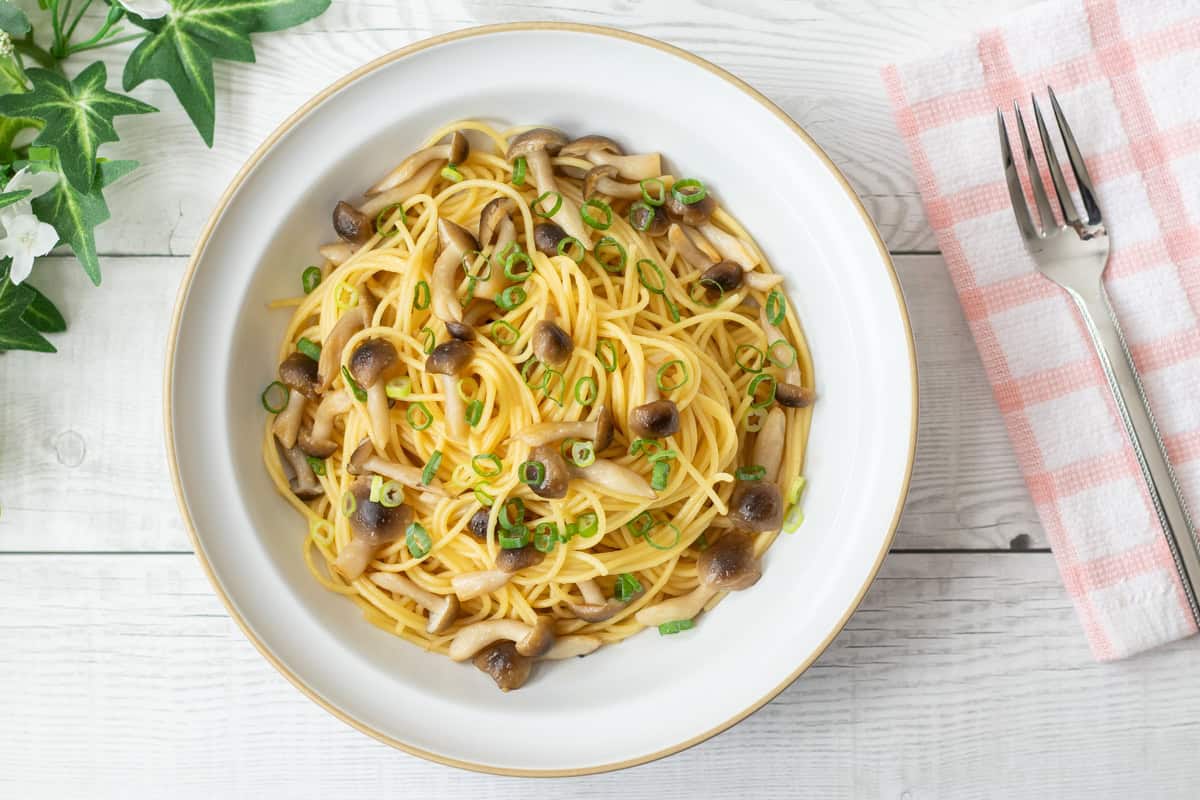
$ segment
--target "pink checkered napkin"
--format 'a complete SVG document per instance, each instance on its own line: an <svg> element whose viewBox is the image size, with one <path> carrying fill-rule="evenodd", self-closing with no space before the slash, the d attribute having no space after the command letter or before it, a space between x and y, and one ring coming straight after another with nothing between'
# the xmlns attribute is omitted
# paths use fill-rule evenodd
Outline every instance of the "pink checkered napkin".
<svg viewBox="0 0 1200 800"><path fill-rule="evenodd" d="M1105 279L1190 509L1200 511L1200 2L1193 0L1057 0L1035 7L940 57L884 70L884 78L917 174L927 215L939 241L1038 511L1096 658L1117 659L1196 632L1169 551L1090 342L1067 295L1037 273L1018 236L1001 169L995 111L1020 97L1027 122L1032 120L1029 92L1036 91L1046 113L1045 85L1053 86L1088 163L1113 246ZM1040 152L1042 179L1050 184Z"/></svg>

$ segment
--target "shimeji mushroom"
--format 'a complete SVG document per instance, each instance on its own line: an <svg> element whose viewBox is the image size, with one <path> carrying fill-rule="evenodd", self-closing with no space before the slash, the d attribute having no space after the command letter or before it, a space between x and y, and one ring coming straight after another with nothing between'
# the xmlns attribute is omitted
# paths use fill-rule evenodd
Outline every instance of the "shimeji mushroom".
<svg viewBox="0 0 1200 800"><path fill-rule="evenodd" d="M422 491L440 498L451 496L443 484L434 476L427 484L423 482L423 470L415 466L396 463L380 456L376 451L371 439L367 438L355 449L346 465L346 472L352 475L375 474L394 480L402 485Z"/></svg>
<svg viewBox="0 0 1200 800"><path fill-rule="evenodd" d="M549 616L539 616L535 625L529 625L518 620L508 619L490 619L467 625L458 632L449 647L448 654L452 660L461 662L470 658L484 648L498 641L507 640L515 643L517 654L534 658L542 655L550 649L555 639L553 619Z"/></svg>
<svg viewBox="0 0 1200 800"><path fill-rule="evenodd" d="M718 592L746 589L761 577L761 563L755 552L755 543L751 536L738 530L726 533L701 553L697 561L699 585L687 594L671 598L639 610L635 616L637 622L646 626L654 626L677 620L693 619Z"/></svg>
<svg viewBox="0 0 1200 800"><path fill-rule="evenodd" d="M319 254L331 264L335 266L342 264L346 261L354 254L355 250L354 246L347 242L341 241L321 245L318 249Z"/></svg>
<svg viewBox="0 0 1200 800"><path fill-rule="evenodd" d="M548 256L558 256L558 244L567 237L567 233L558 224L551 222L542 222L534 226L534 245L536 250Z"/></svg>
<svg viewBox="0 0 1200 800"><path fill-rule="evenodd" d="M340 372L343 351L351 337L369 325L374 314L374 304L365 287L359 293L357 305L346 310L322 343L318 372L320 383L319 388L321 392L325 392Z"/></svg>
<svg viewBox="0 0 1200 800"><path fill-rule="evenodd" d="M771 409L756 437L752 458L752 463L763 468L764 474L761 480L739 480L730 498L728 516L735 527L754 532L776 530L781 526L783 517L783 500L781 491L776 482L781 463L786 433L786 418L782 408L776 407Z"/></svg>
<svg viewBox="0 0 1200 800"><path fill-rule="evenodd" d="M298 440L300 448L309 455L318 458L327 458L337 450L339 444L333 439L334 422L337 416L347 412L351 407L351 400L345 392L334 391L325 393L316 410L313 423L309 429L302 428Z"/></svg>
<svg viewBox="0 0 1200 800"><path fill-rule="evenodd" d="M367 407L372 439L380 449L385 448L389 439L391 426L385 384L388 377L400 364L399 354L392 343L382 337L364 340L354 351L347 368L354 381L367 393Z"/></svg>
<svg viewBox="0 0 1200 800"><path fill-rule="evenodd" d="M352 536L350 541L340 550L333 567L348 580L353 580L361 576L377 553L388 545L404 536L407 528L413 519L412 509L404 504L391 507L370 500L371 481L364 476L356 479L351 486L350 492L353 499L353 510L348 516Z"/></svg>
<svg viewBox="0 0 1200 800"><path fill-rule="evenodd" d="M586 634L573 634L558 637L550 648L541 656L539 660L561 660L574 657L581 657L589 654L599 648L604 642L598 637Z"/></svg>
<svg viewBox="0 0 1200 800"><path fill-rule="evenodd" d="M756 254L737 237L724 231L710 221L697 226L699 233L714 246L723 259L736 262L748 271L757 266L759 262Z"/></svg>
<svg viewBox="0 0 1200 800"><path fill-rule="evenodd" d="M474 297L493 301L500 293L508 282L503 267L503 263L496 260L499 254L511 249L510 245L516 240L516 229L512 216L517 210L517 204L512 198L505 196L495 198L485 205L481 212L478 230L478 246L487 252L490 264L487 278L479 279L475 286Z"/></svg>
<svg viewBox="0 0 1200 800"><path fill-rule="evenodd" d="M469 600L498 590L505 586L511 578L511 574L499 569L459 573L451 577L451 585L456 595L463 601Z"/></svg>
<svg viewBox="0 0 1200 800"><path fill-rule="evenodd" d="M373 222L369 216L344 201L339 201L334 210L332 216L333 228L340 238L355 245L362 245L374 236L375 232Z"/></svg>
<svg viewBox="0 0 1200 800"><path fill-rule="evenodd" d="M490 513L486 507L480 507L473 514L468 521L466 528L467 532L479 542L486 542L489 530Z"/></svg>
<svg viewBox="0 0 1200 800"><path fill-rule="evenodd" d="M385 590L411 599L428 613L427 634L444 634L453 624L459 612L459 601L456 595L439 595L423 589L406 576L388 572L376 572L370 575L370 580Z"/></svg>
<svg viewBox="0 0 1200 800"><path fill-rule="evenodd" d="M681 226L673 223L669 228L667 236L669 243L684 260L688 264L695 269L703 271L720 259L711 254L706 252L698 246Z"/></svg>
<svg viewBox="0 0 1200 800"><path fill-rule="evenodd" d="M512 640L502 640L485 647L474 656L473 663L477 668L492 677L500 689L505 692L520 688L528 679L535 659L520 654ZM559 660L587 655L602 646L602 640L596 636L576 634L557 638L554 643L538 660Z"/></svg>
<svg viewBox="0 0 1200 800"><path fill-rule="evenodd" d="M602 591L594 580L589 579L576 583L583 597L584 603L567 602L568 607L577 618L590 622L599 622L607 620L624 609L635 599L643 593L645 589L640 589L627 600L623 601L615 597L605 598Z"/></svg>
<svg viewBox="0 0 1200 800"><path fill-rule="evenodd" d="M464 227L445 218L439 218L438 223L439 244L441 249L433 267L431 281L432 306L434 314L444 322L462 322L462 306L455 294L457 272L461 265L465 254L478 250L479 246L473 234Z"/></svg>
<svg viewBox="0 0 1200 800"><path fill-rule="evenodd" d="M775 399L781 405L789 407L806 407L815 401L815 393L811 388L803 386L798 356L794 352L791 362L784 370L782 378L776 383ZM781 341L788 343L779 328L769 321L765 305L760 308L760 323L767 340L767 352L769 355L775 343Z"/></svg>
<svg viewBox="0 0 1200 800"><path fill-rule="evenodd" d="M610 138L597 135L589 135L576 139L562 147L559 155L566 157L576 157L585 159L596 165L614 166L621 177L630 181L639 181L660 176L662 172L660 153L649 153L633 155L624 155L619 145Z"/></svg>
<svg viewBox="0 0 1200 800"><path fill-rule="evenodd" d="M585 175L583 181L583 195L586 200L597 194L605 195L617 199L637 199L642 197L642 186L637 183L623 183L615 179L619 172L618 167L611 165L598 165L589 170Z"/></svg>
<svg viewBox="0 0 1200 800"><path fill-rule="evenodd" d="M511 575L521 570L540 564L546 556L531 543L519 548L503 548L497 553L496 562L499 569L504 572Z"/></svg>
<svg viewBox="0 0 1200 800"><path fill-rule="evenodd" d="M434 161L417 170L413 175L403 182L380 193L368 196L368 199L358 206L358 210L372 219L376 219L383 210L403 203L412 197L424 191L439 169L439 165Z"/></svg>
<svg viewBox="0 0 1200 800"><path fill-rule="evenodd" d="M553 191L561 197L561 206L553 218L568 234L581 242L586 250L590 250L591 240L590 231L583 222L578 209L572 200L560 193L553 171L551 157L560 151L567 139L560 133L546 128L535 128L516 135L510 143L507 154L509 160L525 156L530 175L539 195Z"/></svg>
<svg viewBox="0 0 1200 800"><path fill-rule="evenodd" d="M716 203L711 194L707 194L700 200L689 203L682 202L676 195L676 191L674 187L666 196L663 206L670 218L691 226L698 226L708 222L716 208ZM686 196L694 192L700 191L700 187L693 187L690 191L680 189L679 191Z"/></svg>
<svg viewBox="0 0 1200 800"><path fill-rule="evenodd" d="M468 343L458 339L452 339L436 346L427 358L425 367L428 372L438 374L443 397L444 413L447 431L455 440L464 441L468 433L465 402L458 391L456 378L466 370L473 356L473 347Z"/></svg>
<svg viewBox="0 0 1200 800"><path fill-rule="evenodd" d="M514 438L533 447L547 444L569 438L591 440L595 451L601 452L609 447L613 438L613 420L611 412L607 406L601 404L592 420L568 421L553 421L538 423L524 428L515 434Z"/></svg>
<svg viewBox="0 0 1200 800"><path fill-rule="evenodd" d="M728 260L722 260L705 270L700 279L700 284L705 287L710 297L715 293L719 298L738 289L743 285L744 271L738 263Z"/></svg>
<svg viewBox="0 0 1200 800"><path fill-rule="evenodd" d="M318 399L318 363L303 353L293 352L279 365L278 374L280 381L289 388L289 398L286 407L276 415L272 428L273 433L285 450L295 446L307 401Z"/></svg>
<svg viewBox="0 0 1200 800"><path fill-rule="evenodd" d="M688 265L696 269L705 271L706 275L713 265L735 263L743 270L742 281L751 288L760 291L769 291L783 281L782 275L754 271L743 262L737 261L715 247L698 231L679 224L672 224L668 231L668 240Z"/></svg>
<svg viewBox="0 0 1200 800"><path fill-rule="evenodd" d="M376 195L389 190L413 178L419 170L433 163L440 166L437 162L445 161L449 166L456 166L466 161L470 151L470 144L464 131L456 130L450 134L449 142L424 148L415 152L403 161L386 176L366 191L366 195Z"/></svg>
<svg viewBox="0 0 1200 800"><path fill-rule="evenodd" d="M656 494L648 482L638 473L610 459L597 458L594 462L584 468L573 464L570 468L572 476L589 482L610 492L649 499L655 498Z"/></svg>
<svg viewBox="0 0 1200 800"><path fill-rule="evenodd" d="M568 361L574 349L573 337L555 322L555 314L552 309L548 309L543 319L535 325L532 337L533 350L536 357L543 363L553 367L560 367Z"/></svg>
<svg viewBox="0 0 1200 800"><path fill-rule="evenodd" d="M551 499L560 499L566 496L570 475L569 466L556 445L544 444L531 448L528 461L541 465L540 479L529 485L533 492L542 498ZM521 479L530 479L522 474Z"/></svg>
<svg viewBox="0 0 1200 800"><path fill-rule="evenodd" d="M293 477L289 479L289 487L296 496L302 499L311 499L321 496L324 491L320 483L317 479L307 456L299 446L293 446L282 450L293 473Z"/></svg>
<svg viewBox="0 0 1200 800"><path fill-rule="evenodd" d="M646 233L653 237L659 237L667 234L672 224L662 207L653 207L642 204L631 207L630 214L630 223L635 229Z"/></svg>
<svg viewBox="0 0 1200 800"><path fill-rule="evenodd" d="M678 432L680 425L680 419L677 405L669 399L662 399L657 382L657 365L648 360L645 364L644 385L644 403L632 409L628 421L631 431L640 438L659 439L666 438Z"/></svg>

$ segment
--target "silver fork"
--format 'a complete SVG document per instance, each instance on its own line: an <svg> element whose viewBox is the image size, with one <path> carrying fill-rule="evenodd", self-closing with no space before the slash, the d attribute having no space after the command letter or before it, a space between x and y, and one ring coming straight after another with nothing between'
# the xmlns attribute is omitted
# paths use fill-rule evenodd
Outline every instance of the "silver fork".
<svg viewBox="0 0 1200 800"><path fill-rule="evenodd" d="M1016 221L1026 247L1042 275L1066 290L1077 307L1093 342L1179 572L1194 619L1200 626L1200 546L1123 336L1102 281L1109 254L1109 241L1090 175L1053 90L1047 87L1052 108L1079 191L1086 217L1081 219L1067 186L1037 100L1032 98L1035 121L1064 224L1057 223L1037 166L1019 105L1014 102L1014 112L1023 155L1041 226L1034 223L1023 192L1001 111L997 110L1001 150L1007 184Z"/></svg>

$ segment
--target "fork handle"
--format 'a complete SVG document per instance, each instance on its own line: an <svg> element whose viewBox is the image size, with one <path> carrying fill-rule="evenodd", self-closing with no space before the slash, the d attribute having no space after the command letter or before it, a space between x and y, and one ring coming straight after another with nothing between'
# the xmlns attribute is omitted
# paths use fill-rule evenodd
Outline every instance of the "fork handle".
<svg viewBox="0 0 1200 800"><path fill-rule="evenodd" d="M1098 281L1092 289L1068 288L1069 293L1079 309L1096 349L1120 416L1131 441L1143 476L1176 565L1194 619L1200 627L1200 548L1175 476L1124 338L1102 283Z"/></svg>

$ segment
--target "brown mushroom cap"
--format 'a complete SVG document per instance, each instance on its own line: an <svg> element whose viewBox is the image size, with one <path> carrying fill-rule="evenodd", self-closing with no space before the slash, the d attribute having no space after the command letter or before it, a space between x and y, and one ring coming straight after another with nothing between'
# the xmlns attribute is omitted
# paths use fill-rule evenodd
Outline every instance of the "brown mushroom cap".
<svg viewBox="0 0 1200 800"><path fill-rule="evenodd" d="M467 367L473 356L473 348L467 342L457 339L453 339L436 346L427 358L425 366L426 371L437 374L458 375Z"/></svg>
<svg viewBox="0 0 1200 800"><path fill-rule="evenodd" d="M570 474L569 468L558 447L551 445L541 445L532 449L529 456L529 460L541 463L544 469L544 473L541 483L529 486L538 496L548 499L560 499L566 496Z"/></svg>
<svg viewBox="0 0 1200 800"><path fill-rule="evenodd" d="M546 615L539 615L535 624L529 634L523 639L516 643L516 649L519 654L535 658L544 654L553 645L555 638L553 617Z"/></svg>
<svg viewBox="0 0 1200 800"><path fill-rule="evenodd" d="M583 195L584 199L589 199L595 194L599 193L598 186L601 180L606 178L611 180L615 180L619 173L618 169L614 166L610 165L596 165L586 173L583 180ZM641 192L640 187L637 187L639 197Z"/></svg>
<svg viewBox="0 0 1200 800"><path fill-rule="evenodd" d="M352 453L350 459L346 463L345 467L348 474L357 476L361 474L367 461L369 461L375 454L374 446L369 437L363 439L359 446Z"/></svg>
<svg viewBox="0 0 1200 800"><path fill-rule="evenodd" d="M776 387L775 399L780 405L795 408L802 408L811 405L815 400L816 395L813 389L793 384L780 382Z"/></svg>
<svg viewBox="0 0 1200 800"><path fill-rule="evenodd" d="M713 286L719 287L722 293L728 293L736 290L742 286L744 277L744 270L738 263L728 260L723 260L708 268L702 275L700 283L709 289L710 293L713 293Z"/></svg>
<svg viewBox="0 0 1200 800"><path fill-rule="evenodd" d="M697 226L707 222L716 208L716 203L711 194L707 194L704 198L691 204L683 203L677 198L673 190L668 192L664 206L669 216L688 225Z"/></svg>
<svg viewBox="0 0 1200 800"><path fill-rule="evenodd" d="M664 236L670 228L670 219L662 207L652 207L644 205L635 205L630 212L630 223L638 230L647 233L653 237Z"/></svg>
<svg viewBox="0 0 1200 800"><path fill-rule="evenodd" d="M319 440L312 438L312 426L306 426L301 428L296 445L307 455L322 459L327 458L337 451L339 444L331 438L327 440Z"/></svg>
<svg viewBox="0 0 1200 800"><path fill-rule="evenodd" d="M567 139L561 132L546 128L534 128L517 135L510 141L506 157L510 160L522 155L526 155L532 152L544 150L553 155L558 153L567 143Z"/></svg>
<svg viewBox="0 0 1200 800"><path fill-rule="evenodd" d="M351 485L351 491L355 501L355 510L348 518L354 537L370 542L376 546L383 546L404 536L407 528L413 519L413 510L405 504L389 507L370 500L371 480L365 476L361 476Z"/></svg>
<svg viewBox="0 0 1200 800"><path fill-rule="evenodd" d="M612 139L601 135L587 135L573 140L560 148L559 155L567 157L583 157L594 151L609 152L620 156L623 152L620 146Z"/></svg>
<svg viewBox="0 0 1200 800"><path fill-rule="evenodd" d="M489 645L474 656L473 663L477 668L492 677L498 687L505 692L519 688L525 684L531 672L533 659L519 654L514 643L506 639Z"/></svg>
<svg viewBox="0 0 1200 800"><path fill-rule="evenodd" d="M491 244L501 223L518 209L516 203L511 197L504 196L495 198L486 204L481 212L478 233L478 240L480 245L485 247Z"/></svg>
<svg viewBox="0 0 1200 800"><path fill-rule="evenodd" d="M599 407L595 420L596 424L596 432L593 440L594 450L598 453L606 449L611 445L613 438L613 417L611 411L606 404Z"/></svg>
<svg viewBox="0 0 1200 800"><path fill-rule="evenodd" d="M680 425L680 419L678 409L675 403L670 400L662 399L635 407L630 413L629 423L631 430L640 438L665 438L678 432Z"/></svg>
<svg viewBox="0 0 1200 800"><path fill-rule="evenodd" d="M439 634L447 632L453 625L460 610L460 601L456 594L451 593L445 596L445 603L440 610L429 609L429 621L426 629L428 633Z"/></svg>
<svg viewBox="0 0 1200 800"><path fill-rule="evenodd" d="M449 145L448 158L449 165L454 166L462 163L468 158L470 150L470 142L462 130L456 130L452 133Z"/></svg>
<svg viewBox="0 0 1200 800"><path fill-rule="evenodd" d="M753 585L762 575L760 559L756 556L754 539L750 534L740 531L732 531L727 533L699 554L697 568L701 582L724 590L741 590Z"/></svg>
<svg viewBox="0 0 1200 800"><path fill-rule="evenodd" d="M553 320L545 319L535 325L532 338L534 355L543 363L553 366L560 366L568 361L574 348L573 338Z"/></svg>
<svg viewBox="0 0 1200 800"><path fill-rule="evenodd" d="M357 347L351 357L348 368L352 377L362 388L371 388L388 372L399 363L399 356L394 346L387 339L376 338L366 340Z"/></svg>
<svg viewBox="0 0 1200 800"><path fill-rule="evenodd" d="M372 220L367 216L345 201L339 201L333 212L332 219L335 232L344 240L358 244L364 243L372 237L375 232Z"/></svg>
<svg viewBox="0 0 1200 800"><path fill-rule="evenodd" d="M310 399L317 399L320 382L318 375L318 363L306 355L297 351L289 355L279 366L278 371L279 379L290 389Z"/></svg>
<svg viewBox="0 0 1200 800"><path fill-rule="evenodd" d="M739 481L730 499L728 516L737 528L753 532L777 530L781 527L783 518L783 497L777 484L765 481Z"/></svg>
<svg viewBox="0 0 1200 800"><path fill-rule="evenodd" d="M535 249L548 256L558 255L558 245L568 234L558 225L552 222L544 222L536 225L534 229L534 239Z"/></svg>
<svg viewBox="0 0 1200 800"><path fill-rule="evenodd" d="M451 320L444 323L448 334L455 339L466 342L473 341L476 337L476 332L472 326L464 322Z"/></svg>
<svg viewBox="0 0 1200 800"><path fill-rule="evenodd" d="M546 556L532 544L527 544L521 548L502 549L497 553L496 560L497 567L501 570L510 574L541 563Z"/></svg>
<svg viewBox="0 0 1200 800"><path fill-rule="evenodd" d="M472 537L481 542L486 542L488 534L490 513L487 508L481 507L472 515L468 522L466 529Z"/></svg>
<svg viewBox="0 0 1200 800"><path fill-rule="evenodd" d="M453 249L460 254L478 250L479 246L473 233L461 225L443 217L438 219L439 246L441 250Z"/></svg>

